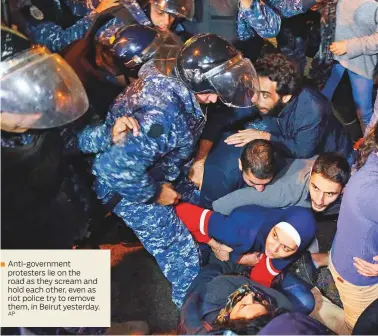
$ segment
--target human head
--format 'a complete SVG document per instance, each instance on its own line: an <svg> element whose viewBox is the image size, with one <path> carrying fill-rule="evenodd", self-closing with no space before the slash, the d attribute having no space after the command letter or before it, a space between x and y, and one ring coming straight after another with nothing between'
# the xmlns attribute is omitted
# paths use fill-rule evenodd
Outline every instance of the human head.
<svg viewBox="0 0 378 336"><path fill-rule="evenodd" d="M356 165L356 169L360 169L365 164L368 157L372 152L378 152L378 121L375 126L371 128L368 135L365 137L363 141L358 150Z"/></svg>
<svg viewBox="0 0 378 336"><path fill-rule="evenodd" d="M163 31L166 31L170 29L176 19L185 19L192 20L194 13L194 0L149 0L150 8L149 7L150 12L149 15L152 22L156 27Z"/></svg>
<svg viewBox="0 0 378 336"><path fill-rule="evenodd" d="M261 139L250 141L243 149L239 162L239 168L242 173L245 183L251 187L253 187L260 192L264 191L266 185L270 183L274 176L276 169L275 155L273 147L269 141Z"/></svg>
<svg viewBox="0 0 378 336"><path fill-rule="evenodd" d="M160 6L154 1L150 0L150 16L151 20L154 25L154 26L163 31L166 31L170 29L172 25L175 20L175 18L173 15L166 12L162 10Z"/></svg>
<svg viewBox="0 0 378 336"><path fill-rule="evenodd" d="M225 328L233 330L243 329L247 331L252 325L254 330L258 330L262 327L279 312L277 301L264 290L260 287L249 284L244 284L238 288L227 297L226 304L219 312L212 326L216 329Z"/></svg>
<svg viewBox="0 0 378 336"><path fill-rule="evenodd" d="M277 259L290 257L297 252L305 249L315 237L316 227L316 223L313 215L309 209L298 207L290 207L285 209L281 209L280 222L273 226L266 239L265 246L265 252L266 256L272 259Z"/></svg>
<svg viewBox="0 0 378 336"><path fill-rule="evenodd" d="M258 60L255 64L256 71L258 76L260 90L258 95L253 96L252 101L259 110L261 114L275 116L277 116L286 104L290 101L293 96L297 94L300 86L300 74L297 66L288 59L283 54L271 53Z"/></svg>
<svg viewBox="0 0 378 336"><path fill-rule="evenodd" d="M24 36L9 28L2 26L1 33L0 93L1 101L1 126L3 130L9 132L22 133L30 129L43 129L61 126L70 123L84 114L88 108L88 99L82 84L74 71L59 55L50 53L47 48L40 46L32 46Z"/></svg>
<svg viewBox="0 0 378 336"><path fill-rule="evenodd" d="M243 58L240 52L228 41L214 34L199 34L188 40L181 48L172 49L166 49L164 54L157 54L155 58L155 65L165 75L178 77L184 84L187 88L195 94L200 102L214 102L216 94L227 106L242 107L250 107L253 94L258 91L257 77L252 64L249 60ZM206 94L212 94L213 99L200 99Z"/></svg>
<svg viewBox="0 0 378 336"><path fill-rule="evenodd" d="M309 184L309 190L312 209L317 212L323 211L331 204L336 201L338 197L342 194L350 176L350 167L346 159L335 153L322 153L316 160L312 168Z"/></svg>
<svg viewBox="0 0 378 336"><path fill-rule="evenodd" d="M172 34L167 32L163 32L151 27L137 24L133 24L118 29L110 37L106 34L101 35L95 42L96 54L96 65L114 76L124 75L126 77L136 78L140 67L154 56L158 49L165 44L175 44L179 45L182 43ZM108 31L111 31L111 26Z"/></svg>

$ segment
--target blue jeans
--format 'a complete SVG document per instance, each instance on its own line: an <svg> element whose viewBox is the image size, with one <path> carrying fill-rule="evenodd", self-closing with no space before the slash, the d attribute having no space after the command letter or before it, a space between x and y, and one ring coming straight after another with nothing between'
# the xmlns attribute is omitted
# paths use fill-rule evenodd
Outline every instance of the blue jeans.
<svg viewBox="0 0 378 336"><path fill-rule="evenodd" d="M335 63L332 69L331 75L323 89L322 92L329 100L331 100L335 91L341 80L345 71L347 71L349 76L352 89L354 102L357 110L357 114L364 130L368 126L373 113L372 92L373 94L373 80L361 76L345 68L341 64Z"/></svg>
<svg viewBox="0 0 378 336"><path fill-rule="evenodd" d="M313 310L315 306L315 299L311 291L312 286L292 273L287 272L284 276L282 281L279 286L279 291L281 292L288 298L292 305L293 311L302 313L306 314L310 314Z"/></svg>

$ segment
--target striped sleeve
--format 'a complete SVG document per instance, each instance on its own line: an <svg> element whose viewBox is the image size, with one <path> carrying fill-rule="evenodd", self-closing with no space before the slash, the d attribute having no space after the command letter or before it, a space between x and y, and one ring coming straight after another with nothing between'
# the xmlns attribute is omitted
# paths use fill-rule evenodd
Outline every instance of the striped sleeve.
<svg viewBox="0 0 378 336"><path fill-rule="evenodd" d="M191 233L196 241L202 243L208 243L211 239L208 233L208 226L209 220L213 211L199 207L195 205L183 202L177 205L175 209L178 216L182 221Z"/></svg>

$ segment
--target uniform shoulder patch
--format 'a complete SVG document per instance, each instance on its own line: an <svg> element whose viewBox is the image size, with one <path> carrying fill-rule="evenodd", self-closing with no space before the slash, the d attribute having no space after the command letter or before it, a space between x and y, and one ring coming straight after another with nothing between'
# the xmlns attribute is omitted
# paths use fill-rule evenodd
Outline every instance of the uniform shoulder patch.
<svg viewBox="0 0 378 336"><path fill-rule="evenodd" d="M160 124L152 124L149 131L148 131L147 135L152 138L157 138L161 136L164 132L164 127Z"/></svg>

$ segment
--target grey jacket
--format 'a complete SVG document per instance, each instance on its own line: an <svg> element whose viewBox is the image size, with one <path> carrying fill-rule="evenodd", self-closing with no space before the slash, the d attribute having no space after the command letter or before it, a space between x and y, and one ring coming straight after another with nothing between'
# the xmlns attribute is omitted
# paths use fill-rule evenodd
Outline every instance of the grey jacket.
<svg viewBox="0 0 378 336"><path fill-rule="evenodd" d="M233 192L213 202L213 210L228 216L235 208L242 206L251 204L273 208L282 208L292 206L299 206L307 208L311 208L311 202L309 196L308 185L312 167L317 157L309 159L301 159L289 160L287 166L281 170L270 184L266 186L264 192L258 192L254 187L247 187Z"/></svg>
<svg viewBox="0 0 378 336"><path fill-rule="evenodd" d="M378 3L374 0L339 0L337 5L336 18L336 24L335 41L339 41L346 40L347 46L347 53L341 56L335 56L334 58L339 61L342 66L368 79L372 79L374 70L377 63L378 43Z"/></svg>

